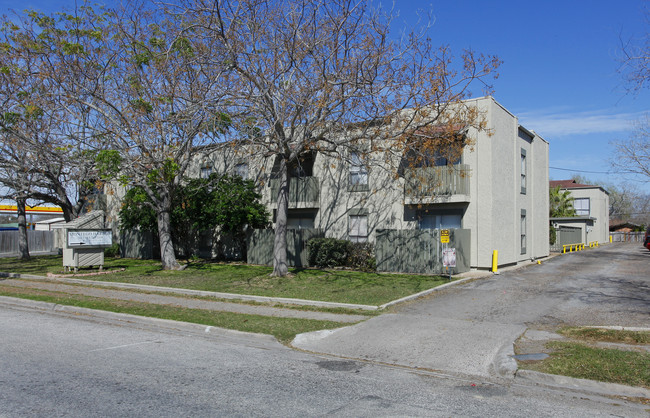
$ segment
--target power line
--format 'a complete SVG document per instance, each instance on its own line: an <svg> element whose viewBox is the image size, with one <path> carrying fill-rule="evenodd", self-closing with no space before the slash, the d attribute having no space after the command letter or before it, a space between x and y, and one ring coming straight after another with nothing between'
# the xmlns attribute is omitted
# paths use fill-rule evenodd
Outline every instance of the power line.
<svg viewBox="0 0 650 418"><path fill-rule="evenodd" d="M569 169L563 168L553 167L549 166L550 170L551 169L574 172L584 173L599 174L628 174L635 173L632 171L609 171L605 172L601 171L589 171L573 169Z"/></svg>

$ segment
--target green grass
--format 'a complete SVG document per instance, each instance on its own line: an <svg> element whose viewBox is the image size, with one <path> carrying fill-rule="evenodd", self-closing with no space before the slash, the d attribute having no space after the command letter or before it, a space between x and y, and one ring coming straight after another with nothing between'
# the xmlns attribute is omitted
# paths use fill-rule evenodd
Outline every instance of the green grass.
<svg viewBox="0 0 650 418"><path fill-rule="evenodd" d="M600 381L650 388L650 354L623 350L596 348L579 343L554 341L546 345L554 351L550 357L538 363L525 365L528 368L546 373Z"/></svg>
<svg viewBox="0 0 650 418"><path fill-rule="evenodd" d="M0 295L47 302L65 305L150 317L194 323L248 332L274 335L281 342L287 344L298 334L323 329L330 329L350 325L336 322L295 318L280 318L255 315L193 309L164 305L160 305L129 301L118 301L79 295L72 295L49 291L3 287L0 291Z"/></svg>
<svg viewBox="0 0 650 418"><path fill-rule="evenodd" d="M371 305L378 305L446 283L447 279L439 276L396 274L382 274L343 270L291 269L289 277L280 278L270 277L271 267L221 263L201 262L193 262L183 271L166 271L161 269L159 262L151 260L115 259L106 258L105 269L109 270L125 268L123 272L77 278L113 282L119 282L208 291L314 300ZM31 274L62 273L62 259L57 256L35 257L31 261L23 262L15 258L0 259L0 271Z"/></svg>
<svg viewBox="0 0 650 418"><path fill-rule="evenodd" d="M564 328L559 331L562 334L568 337L589 341L596 341L631 344L650 344L650 332L643 332L620 330L616 330L596 328L578 328L572 327L570 328Z"/></svg>

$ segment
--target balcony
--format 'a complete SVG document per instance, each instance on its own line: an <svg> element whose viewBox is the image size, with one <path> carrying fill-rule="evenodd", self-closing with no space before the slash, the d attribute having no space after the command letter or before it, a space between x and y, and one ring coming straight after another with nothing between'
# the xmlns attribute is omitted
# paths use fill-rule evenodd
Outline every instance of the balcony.
<svg viewBox="0 0 650 418"><path fill-rule="evenodd" d="M320 187L318 178L309 176L307 177L298 177L290 178L289 185L289 208L315 208L319 207ZM271 188L271 201L273 206L277 206L277 199L279 188L279 179L273 179L270 184Z"/></svg>
<svg viewBox="0 0 650 418"><path fill-rule="evenodd" d="M404 192L405 204L416 204L465 202L469 202L470 188L470 169L468 165L464 164L457 164L459 165L407 169L404 174L405 186Z"/></svg>

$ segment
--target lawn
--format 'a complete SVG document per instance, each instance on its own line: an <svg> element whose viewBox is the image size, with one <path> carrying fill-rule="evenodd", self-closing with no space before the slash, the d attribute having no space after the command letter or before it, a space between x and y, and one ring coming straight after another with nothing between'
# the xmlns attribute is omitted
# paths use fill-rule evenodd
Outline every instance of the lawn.
<svg viewBox="0 0 650 418"><path fill-rule="evenodd" d="M80 295L73 295L36 289L28 289L5 287L0 287L0 296L7 296L99 310L194 323L248 332L269 334L274 336L281 342L288 345L297 334L318 330L335 328L351 324L299 318L282 318L245 314L192 309L167 305L160 305L130 301L124 301L98 298Z"/></svg>
<svg viewBox="0 0 650 418"><path fill-rule="evenodd" d="M280 278L270 277L271 267L231 263L191 262L184 271L166 271L161 269L159 262L151 260L119 259L106 258L105 263L105 270L126 269L116 273L88 276L77 276L77 278L86 279L208 291L314 300L371 305L380 305L387 302L447 283L448 279L440 276L378 273L343 270L305 269L291 269L289 277ZM0 272L4 272L43 275L50 273L63 273L62 260L60 256L43 256L24 262L14 258L0 258ZM81 269L80 273L98 270Z"/></svg>
<svg viewBox="0 0 650 418"><path fill-rule="evenodd" d="M539 362L519 364L523 367L546 373L568 376L579 378L650 388L650 353L639 351L632 351L610 348L599 347L596 343L621 343L633 346L650 342L650 332L612 330L593 328L573 328L559 329L560 333L572 339L572 341L554 341L547 343L546 347L552 350L550 357Z"/></svg>

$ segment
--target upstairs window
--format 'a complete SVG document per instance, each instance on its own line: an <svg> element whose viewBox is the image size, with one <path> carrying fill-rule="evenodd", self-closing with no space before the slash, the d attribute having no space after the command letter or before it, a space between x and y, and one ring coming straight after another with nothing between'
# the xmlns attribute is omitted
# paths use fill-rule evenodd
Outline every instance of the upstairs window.
<svg viewBox="0 0 650 418"><path fill-rule="evenodd" d="M248 164L244 163L241 163L234 166L234 173L235 175L240 177L245 180L248 179Z"/></svg>
<svg viewBox="0 0 650 418"><path fill-rule="evenodd" d="M202 166L200 170L200 178L205 179L207 179L210 175L212 172L212 167L210 166Z"/></svg>
<svg viewBox="0 0 650 418"><path fill-rule="evenodd" d="M355 152L350 152L350 170L349 174L350 184L351 191L358 190L367 190L368 184L368 171L360 155Z"/></svg>
<svg viewBox="0 0 650 418"><path fill-rule="evenodd" d="M573 204L577 216L590 216L590 199L588 198L575 198Z"/></svg>
<svg viewBox="0 0 650 418"><path fill-rule="evenodd" d="M521 176L521 194L526 194L527 178L527 167L526 154L526 150L522 148L521 151L521 166L520 170Z"/></svg>

